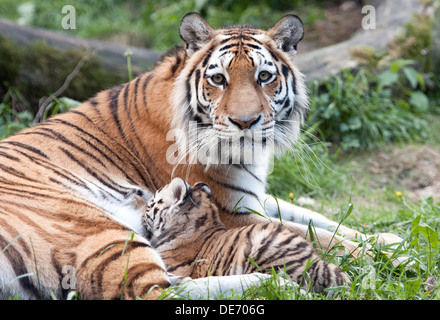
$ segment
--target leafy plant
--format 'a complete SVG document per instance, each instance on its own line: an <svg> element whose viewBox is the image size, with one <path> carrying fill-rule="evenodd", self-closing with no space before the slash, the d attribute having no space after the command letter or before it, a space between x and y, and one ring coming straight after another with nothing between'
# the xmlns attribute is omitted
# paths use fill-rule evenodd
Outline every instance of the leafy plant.
<svg viewBox="0 0 440 320"><path fill-rule="evenodd" d="M425 72L433 71L433 60L435 51L433 49L433 38L434 20L430 15L422 13L422 14L417 13L413 15L412 20L406 23L402 31L396 35L395 40L390 43L390 56L416 60L421 64L421 69ZM440 6L432 4L433 6L438 8Z"/></svg>
<svg viewBox="0 0 440 320"><path fill-rule="evenodd" d="M61 113L63 113L81 104L79 103L81 102L65 97L57 98L53 97L54 101L51 102L47 107L44 112L44 113L42 121L46 120L51 116Z"/></svg>
<svg viewBox="0 0 440 320"><path fill-rule="evenodd" d="M310 86L311 96L311 114L308 120L308 124L318 124L323 136L320 138L338 144L345 150L376 148L387 142L401 142L415 140L420 137L426 137L426 122L421 116L430 112L430 104L425 92L425 77L413 67L414 62L410 60L395 60L390 64L388 69L376 75L364 69L354 72L354 70L346 70L322 83L312 82Z"/></svg>
<svg viewBox="0 0 440 320"><path fill-rule="evenodd" d="M24 111L18 112L12 108L12 94L16 97L21 98L20 94L16 89L10 88L5 96L3 100L0 104L0 140L5 138L32 125L33 114L29 111Z"/></svg>

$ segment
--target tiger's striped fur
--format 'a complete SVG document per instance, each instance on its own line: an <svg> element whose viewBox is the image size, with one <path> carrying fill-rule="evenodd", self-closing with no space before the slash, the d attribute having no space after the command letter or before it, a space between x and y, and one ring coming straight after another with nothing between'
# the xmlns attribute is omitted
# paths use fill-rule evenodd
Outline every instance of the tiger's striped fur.
<svg viewBox="0 0 440 320"><path fill-rule="evenodd" d="M319 292L328 287L346 285L350 284L348 278L338 267L319 258L311 243L278 223L271 222L256 224L234 229L227 229L220 219L217 208L210 202L211 192L208 186L203 183L198 183L193 186L188 186L181 178L174 178L170 184L156 192L155 197L150 201L143 220L148 236L152 244L161 256L168 270L178 275L194 278L206 277L208 275L224 276L228 275L247 274L264 270L269 271L271 267L286 271L293 281L306 287L310 284L312 289Z"/></svg>
<svg viewBox="0 0 440 320"><path fill-rule="evenodd" d="M244 133L261 133L260 145L274 139L275 153L295 142L307 110L307 97L303 77L292 62L292 57L303 34L302 22L296 16L288 15L267 31L240 26L214 30L199 15L192 13L182 19L179 31L186 45L163 57L151 71L139 76L132 81L101 92L74 109L12 136L0 142L0 268L0 295L18 294L24 298L47 298L51 293L60 299L72 288L64 285L66 265L75 271L75 288L83 298L132 298L144 295L152 288L149 298L158 297L161 288L167 287L170 281L162 260L145 238L140 203L148 201L154 192L171 181L172 177L182 177L192 184L204 180L212 189L212 200L219 209L220 218L228 229L262 222L260 217L242 208L231 216L236 203L241 199L240 206L258 210L264 202L269 215L276 216L279 212L277 203L265 193L267 170L271 155L267 149L261 156L263 163L243 163L240 157L226 156L227 164L214 164L215 157L208 156L205 163L184 163L186 152L182 147L187 140L192 152L217 141L221 144ZM283 224L298 234L306 235L306 229L301 223L313 221L323 247L332 246L331 239L342 243L352 252L356 245L325 230L335 228L337 224L314 212L279 201L281 212L287 221ZM188 124L196 123L202 134L197 141L188 130ZM245 135L238 150L257 145ZM341 226L338 231L353 238L356 231ZM168 135L174 129L185 133L174 139ZM170 161L174 152L182 152L176 161Z"/></svg>

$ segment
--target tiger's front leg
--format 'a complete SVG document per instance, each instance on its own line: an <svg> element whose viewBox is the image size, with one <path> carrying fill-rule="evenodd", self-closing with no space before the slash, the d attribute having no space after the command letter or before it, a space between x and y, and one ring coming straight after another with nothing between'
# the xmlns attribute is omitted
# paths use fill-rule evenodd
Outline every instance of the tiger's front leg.
<svg viewBox="0 0 440 320"><path fill-rule="evenodd" d="M358 248L358 244L350 240L365 240L375 236L383 245L388 245L400 243L403 239L391 233L382 233L375 235L365 234L350 228L331 220L324 216L311 210L295 205L280 199L275 200L273 196L267 195L266 206L267 212L270 216L279 218L279 215L281 215L282 220L287 222L290 228L310 239L308 224L313 225L316 236L324 250L327 250L340 245L344 246L346 250L356 256L361 252ZM399 263L400 260L396 260L395 263Z"/></svg>
<svg viewBox="0 0 440 320"><path fill-rule="evenodd" d="M232 228L244 226L257 223L265 223L270 219L274 222L280 222L279 217L281 213L282 223L294 232L311 241L312 239L309 230L309 223L313 228L313 236L317 243L317 248L327 252L333 248L338 248L338 252L341 254L346 251L356 257L360 255L362 251L358 247L358 243L352 241L372 237L372 235L366 235L360 232L347 227L329 219L322 215L311 210L303 208L279 199L276 201L274 197L270 195L266 195L263 202L265 213L268 217L264 217L256 214L237 214L233 215L226 212L221 212L221 218L228 228ZM380 234L379 238L385 244L401 243L402 239L394 234ZM261 207L258 202L253 206L249 203L256 211ZM395 263L401 263L397 259Z"/></svg>
<svg viewBox="0 0 440 320"><path fill-rule="evenodd" d="M339 248L343 247L346 251L356 255L360 252L356 243L344 237L335 234L327 229L315 227L313 229L313 235L319 243L316 249L322 249L323 251L327 251L332 248ZM235 228L248 225L262 223L267 223L269 219L275 223L280 222L278 215L278 207L272 216L266 217L251 213L247 214L235 215L223 212L220 213L222 220L228 228ZM282 214L282 224L289 229L295 234L297 234L310 241L312 240L307 224L299 223L287 220L284 214ZM343 251L339 250L342 255Z"/></svg>
<svg viewBox="0 0 440 320"><path fill-rule="evenodd" d="M311 222L315 228L327 230L333 233L335 230L343 236L349 239L366 239L371 237L374 235L367 235L358 231L345 226L329 219L321 214L313 211L293 204L277 198L278 204L272 195L267 195L266 205L268 214L273 217L279 217L280 213L282 219L304 225L309 225ZM381 233L379 235L383 243L386 244L400 243L403 239L393 234L387 233Z"/></svg>
<svg viewBox="0 0 440 320"><path fill-rule="evenodd" d="M77 253L75 274L76 278L76 289L80 294L81 299L134 299L138 298L147 299L156 299L162 294L163 290L170 286L170 280L162 260L156 251L142 238L125 230L109 230L96 235L92 235L78 247Z"/></svg>

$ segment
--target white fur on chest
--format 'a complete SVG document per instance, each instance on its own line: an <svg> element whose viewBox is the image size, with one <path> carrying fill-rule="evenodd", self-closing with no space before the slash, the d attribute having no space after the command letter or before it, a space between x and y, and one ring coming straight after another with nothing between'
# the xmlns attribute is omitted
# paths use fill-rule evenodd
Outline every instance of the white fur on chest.
<svg viewBox="0 0 440 320"><path fill-rule="evenodd" d="M101 185L86 180L85 182L89 188L88 193L86 190L82 190L81 195L87 200L104 210L111 218L142 236L146 235L142 223L142 218L146 209L146 205L153 195L149 190L143 189L136 186L125 184L124 189L125 195Z"/></svg>
<svg viewBox="0 0 440 320"><path fill-rule="evenodd" d="M267 166L266 164L258 166L246 166L246 170L241 166L233 166L228 169L227 174L229 180L228 183L229 184L243 190L242 192L238 191L231 193L231 197L230 206L236 208L249 208L258 212L264 215L264 200L266 197L265 189L266 185L266 178Z"/></svg>

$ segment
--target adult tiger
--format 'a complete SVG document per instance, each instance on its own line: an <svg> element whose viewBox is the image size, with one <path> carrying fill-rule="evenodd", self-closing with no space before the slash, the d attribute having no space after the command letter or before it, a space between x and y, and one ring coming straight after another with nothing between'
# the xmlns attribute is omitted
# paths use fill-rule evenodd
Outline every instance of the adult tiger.
<svg viewBox="0 0 440 320"><path fill-rule="evenodd" d="M163 57L151 71L129 82L104 91L69 112L54 117L45 122L0 142L0 287L3 295L18 294L23 298L47 298L51 294L62 298L72 286L84 298L133 298L137 296L154 298L171 283L161 259L145 238L141 220L142 212L135 199L147 201L156 190L170 182L172 177L180 176L190 182L205 181L211 186L214 202L219 207L221 219L230 228L266 221L258 215L234 207L240 199L240 206L260 211L262 202L268 214L275 217L279 211L276 202L265 194L267 164L271 155L267 152L262 163L247 163L241 160L248 153L240 151L250 144L252 149L258 145L248 134L260 132L260 145L265 146L272 138L275 151L281 150L296 140L307 109L307 98L303 77L290 60L304 34L300 19L292 15L285 16L269 32L242 26L213 30L198 14L190 13L181 20L180 34L186 45ZM282 217L295 222L284 224L304 236L307 228L299 224L313 220L322 246L330 246L331 233L325 229L337 227L335 223L319 214L279 201ZM215 164L215 152L208 152L205 163L181 164L182 157L173 158L175 153L199 151L215 141L220 141L218 150L229 145L228 138L239 136L240 157L229 154L220 156L221 164ZM170 141L169 132L173 128L185 132L175 141ZM341 226L338 231L353 238L357 232ZM341 241L350 251L356 247L350 242L336 236L334 241ZM190 128L194 122L203 130L195 138ZM64 282L70 271L74 284ZM136 233L130 238L130 229Z"/></svg>

